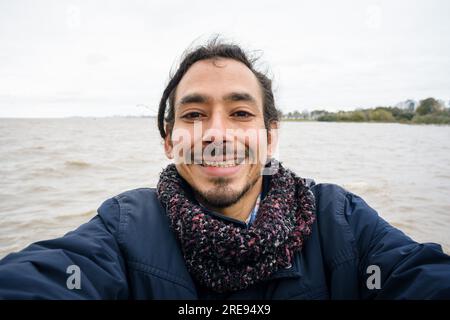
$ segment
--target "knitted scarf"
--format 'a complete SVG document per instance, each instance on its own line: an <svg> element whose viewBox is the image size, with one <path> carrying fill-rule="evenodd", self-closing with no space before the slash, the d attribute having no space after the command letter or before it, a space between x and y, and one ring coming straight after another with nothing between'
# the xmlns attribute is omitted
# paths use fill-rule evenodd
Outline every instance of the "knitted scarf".
<svg viewBox="0 0 450 320"><path fill-rule="evenodd" d="M171 226L179 240L186 264L190 273L199 283L216 292L222 293L246 288L251 285L267 279L280 268L290 266L295 252L301 250L305 239L311 232L311 228L315 218L314 196L306 185L305 180L276 162L279 167L276 173L272 175L267 194L261 201L255 221L247 228L207 213L185 190L186 182L181 177L173 164L166 167L161 173L157 188L158 198L166 210Z"/></svg>

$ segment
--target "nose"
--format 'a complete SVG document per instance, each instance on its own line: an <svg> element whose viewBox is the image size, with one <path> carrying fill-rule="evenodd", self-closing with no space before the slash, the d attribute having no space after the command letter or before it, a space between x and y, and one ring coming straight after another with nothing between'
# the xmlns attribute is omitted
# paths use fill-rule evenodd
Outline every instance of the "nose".
<svg viewBox="0 0 450 320"><path fill-rule="evenodd" d="M217 110L211 114L210 119L204 122L203 135L202 141L207 142L214 142L215 144L219 144L229 140L230 137L227 137L227 127L228 129L226 115L219 110Z"/></svg>

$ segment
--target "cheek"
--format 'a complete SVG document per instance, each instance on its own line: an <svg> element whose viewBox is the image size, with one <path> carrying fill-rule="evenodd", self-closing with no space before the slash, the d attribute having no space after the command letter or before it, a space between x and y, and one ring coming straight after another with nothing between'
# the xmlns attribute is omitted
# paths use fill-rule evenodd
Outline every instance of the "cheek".
<svg viewBox="0 0 450 320"><path fill-rule="evenodd" d="M252 129L246 130L244 134L238 137L240 145L245 145L249 149L250 153L250 164L256 164L260 165L265 163L267 156L267 132L265 128L260 128L256 129Z"/></svg>
<svg viewBox="0 0 450 320"><path fill-rule="evenodd" d="M176 167L178 172L183 179L186 180L189 185L195 185L196 180L192 177L194 176L191 171L192 171L190 167L188 165L184 164L176 164Z"/></svg>
<svg viewBox="0 0 450 320"><path fill-rule="evenodd" d="M173 156L176 164L186 163L189 164L191 163L191 157L192 147L194 143L194 134L192 130L186 128L178 127L174 127L172 135Z"/></svg>

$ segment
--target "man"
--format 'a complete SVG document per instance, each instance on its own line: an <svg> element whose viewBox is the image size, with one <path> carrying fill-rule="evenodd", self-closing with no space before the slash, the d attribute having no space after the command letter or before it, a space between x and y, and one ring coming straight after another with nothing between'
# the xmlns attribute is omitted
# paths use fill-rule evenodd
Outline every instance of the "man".
<svg viewBox="0 0 450 320"><path fill-rule="evenodd" d="M435 299L450 298L450 259L437 244L418 244L383 220L359 197L336 185L315 183L297 176L274 159L279 119L269 78L254 68L254 63L239 46L214 40L187 53L164 91L160 104L158 123L167 156L175 161L162 171L157 188L131 190L104 202L93 219L62 238L35 243L20 252L10 254L0 262L0 298L17 299L43 298L48 299L322 299Z"/></svg>

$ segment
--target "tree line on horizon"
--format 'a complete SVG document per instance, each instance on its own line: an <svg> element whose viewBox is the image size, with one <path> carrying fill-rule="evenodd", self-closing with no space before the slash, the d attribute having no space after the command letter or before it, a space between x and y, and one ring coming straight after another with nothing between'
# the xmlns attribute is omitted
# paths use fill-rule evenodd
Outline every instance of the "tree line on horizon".
<svg viewBox="0 0 450 320"><path fill-rule="evenodd" d="M283 120L309 120L335 122L394 122L407 123L430 124L450 124L450 108L446 108L442 102L434 98L430 97L419 101L418 107L401 108L397 106L379 106L374 108L358 109L351 111L343 111L331 112L324 110L314 110L310 112L306 110L300 112L297 110L280 115Z"/></svg>

